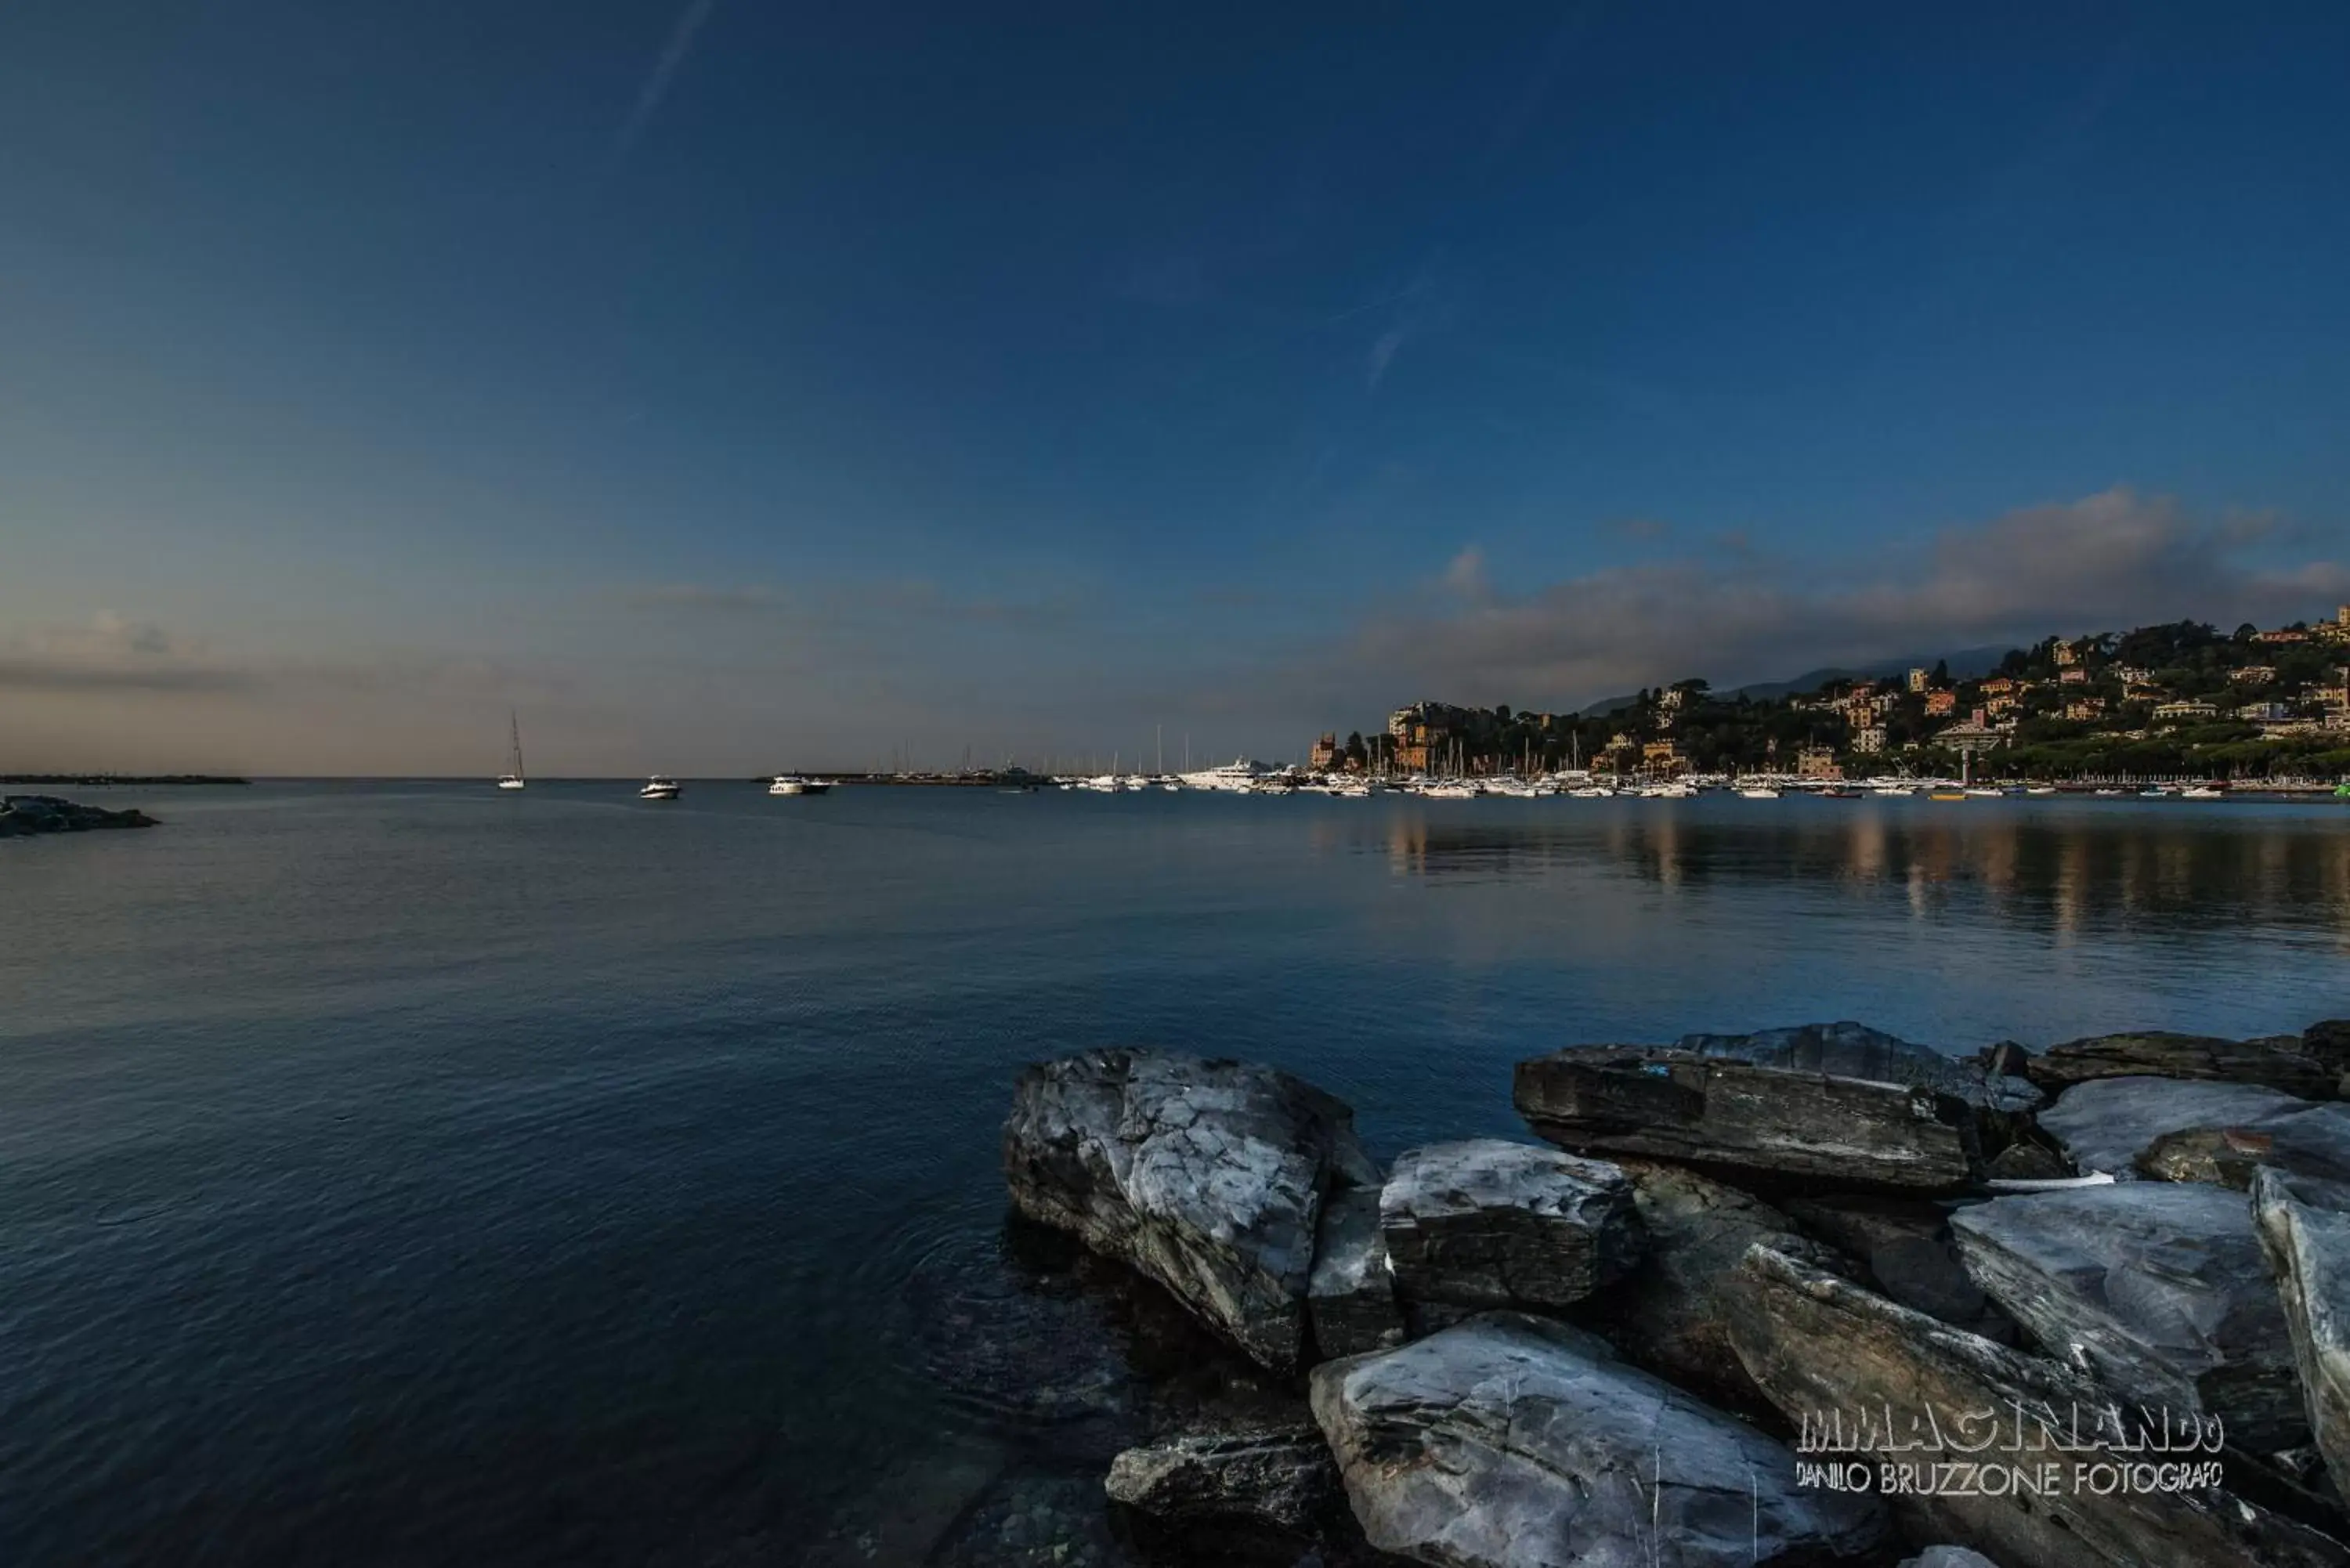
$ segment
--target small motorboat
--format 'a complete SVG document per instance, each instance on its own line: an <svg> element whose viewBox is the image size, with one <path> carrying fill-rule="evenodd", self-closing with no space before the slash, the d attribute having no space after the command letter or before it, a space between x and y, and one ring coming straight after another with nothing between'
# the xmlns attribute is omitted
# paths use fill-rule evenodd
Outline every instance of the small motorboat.
<svg viewBox="0 0 2350 1568"><path fill-rule="evenodd" d="M1742 787L1737 792L1742 799L1774 800L1782 797L1781 793L1778 789L1767 786Z"/></svg>
<svg viewBox="0 0 2350 1568"><path fill-rule="evenodd" d="M2181 791L2180 798L2191 800L2213 800L2224 798L2225 792L2220 788L2206 785L2196 785Z"/></svg>
<svg viewBox="0 0 2350 1568"><path fill-rule="evenodd" d="M648 780L639 792L639 798L655 801L669 801L676 799L681 792L681 786L676 780L655 774Z"/></svg>
<svg viewBox="0 0 2350 1568"><path fill-rule="evenodd" d="M832 786L829 781L810 779L795 775L778 775L771 781L767 793L772 796L819 795L827 793Z"/></svg>

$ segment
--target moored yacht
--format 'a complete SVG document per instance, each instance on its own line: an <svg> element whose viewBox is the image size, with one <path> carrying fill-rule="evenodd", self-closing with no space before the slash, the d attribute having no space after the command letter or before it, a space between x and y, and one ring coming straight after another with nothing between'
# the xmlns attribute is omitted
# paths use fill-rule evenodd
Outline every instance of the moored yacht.
<svg viewBox="0 0 2350 1568"><path fill-rule="evenodd" d="M639 792L639 799L664 801L675 800L681 792L681 785L675 780L660 775L654 775L648 780Z"/></svg>
<svg viewBox="0 0 2350 1568"><path fill-rule="evenodd" d="M770 782L767 792L772 796L816 795L826 794L832 786L829 781L810 779L796 775L777 775Z"/></svg>

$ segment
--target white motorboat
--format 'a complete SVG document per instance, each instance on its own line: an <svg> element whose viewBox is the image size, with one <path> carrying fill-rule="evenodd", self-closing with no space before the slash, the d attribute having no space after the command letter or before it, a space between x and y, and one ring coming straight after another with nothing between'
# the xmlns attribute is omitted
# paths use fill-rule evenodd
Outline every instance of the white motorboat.
<svg viewBox="0 0 2350 1568"><path fill-rule="evenodd" d="M829 781L810 779L795 775L778 775L771 781L767 792L770 796L816 795L826 794L832 786Z"/></svg>
<svg viewBox="0 0 2350 1568"><path fill-rule="evenodd" d="M1237 759L1232 763L1209 769L1188 772L1178 775L1180 784L1193 789L1246 792L1272 771L1263 764L1246 759Z"/></svg>
<svg viewBox="0 0 2350 1568"><path fill-rule="evenodd" d="M1782 792L1774 787L1765 785L1742 787L1738 792L1742 798L1750 799L1782 799Z"/></svg>
<svg viewBox="0 0 2350 1568"><path fill-rule="evenodd" d="M2028 786L2025 792L2029 796L2048 796L2056 794L2058 791L2054 785L2040 785L2036 786Z"/></svg>
<svg viewBox="0 0 2350 1568"><path fill-rule="evenodd" d="M676 799L681 792L681 786L677 781L660 775L654 775L648 780L639 792L639 798L657 801L668 801Z"/></svg>
<svg viewBox="0 0 2350 1568"><path fill-rule="evenodd" d="M1587 785L1571 791L1572 797L1585 799L1611 798L1617 793L1610 788L1599 785Z"/></svg>
<svg viewBox="0 0 2350 1568"><path fill-rule="evenodd" d="M520 791L527 786L519 739L518 718L510 710L510 753L507 769L496 781L496 787L503 791Z"/></svg>
<svg viewBox="0 0 2350 1568"><path fill-rule="evenodd" d="M2220 788L2206 785L2190 786L2180 792L2180 798L2191 800L2212 800L2223 798L2225 792Z"/></svg>
<svg viewBox="0 0 2350 1568"><path fill-rule="evenodd" d="M1430 785L1420 792L1425 798L1440 799L1473 799L1479 792L1473 785L1461 783L1445 783Z"/></svg>

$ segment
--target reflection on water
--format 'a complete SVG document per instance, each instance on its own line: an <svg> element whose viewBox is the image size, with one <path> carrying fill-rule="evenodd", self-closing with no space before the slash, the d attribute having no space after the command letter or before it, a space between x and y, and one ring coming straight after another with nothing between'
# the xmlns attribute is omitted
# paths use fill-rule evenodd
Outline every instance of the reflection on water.
<svg viewBox="0 0 2350 1568"><path fill-rule="evenodd" d="M1921 918L1960 898L1995 917L2064 934L2095 927L2248 922L2331 932L2350 940L2350 811L2325 805L2203 808L2176 805L1783 801L1779 802L1478 803L1473 819L1406 806L1376 826L1378 846L1395 874L1426 877L1575 878L1597 874L1635 877L1670 890L1715 885L1842 886L1857 897L1884 898ZM1361 823L1323 823L1325 846L1361 845Z"/></svg>

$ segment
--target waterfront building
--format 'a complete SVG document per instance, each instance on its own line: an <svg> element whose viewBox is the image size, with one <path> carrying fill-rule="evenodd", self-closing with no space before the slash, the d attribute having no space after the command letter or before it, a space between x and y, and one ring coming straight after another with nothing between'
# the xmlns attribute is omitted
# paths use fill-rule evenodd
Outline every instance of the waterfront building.
<svg viewBox="0 0 2350 1568"><path fill-rule="evenodd" d="M1856 728L1853 732L1852 750L1858 754L1876 754L1884 751L1887 742L1887 728L1882 724L1871 723Z"/></svg>
<svg viewBox="0 0 2350 1568"><path fill-rule="evenodd" d="M1803 778L1840 782L1845 774L1833 748L1823 746L1807 746L1798 750L1796 775Z"/></svg>

